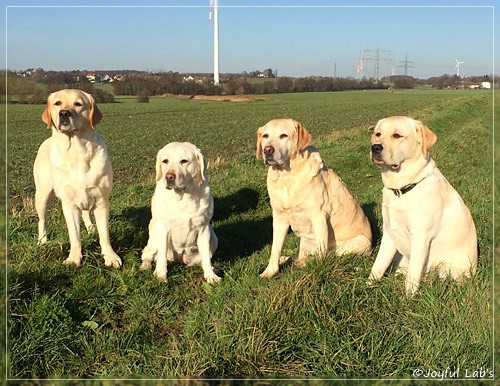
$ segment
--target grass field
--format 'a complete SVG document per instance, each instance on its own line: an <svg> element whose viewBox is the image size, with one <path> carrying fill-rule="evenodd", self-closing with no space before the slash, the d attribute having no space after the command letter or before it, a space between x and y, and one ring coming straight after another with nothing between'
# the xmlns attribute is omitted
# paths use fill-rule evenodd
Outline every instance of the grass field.
<svg viewBox="0 0 500 386"><path fill-rule="evenodd" d="M69 244L60 204L54 203L49 211L49 244L37 246L32 167L38 146L49 134L41 120L42 106L8 105L9 226L8 231L8 378L320 378L429 378L436 378L449 367L457 379L475 375L487 380L493 367L492 296L493 263L492 200L492 93L477 91L385 91L273 95L269 101L234 103L152 97L149 104L137 104L135 98L118 98L119 103L99 105L104 117L98 131L106 141L115 172L110 221L112 244L125 263L120 271L105 269L95 234L82 233L84 258L81 268L62 266ZM413 300L405 299L403 278L391 273L373 288L365 284L380 242L382 221L380 207L382 185L378 169L369 162L370 126L388 115L410 115L425 122L439 137L432 154L442 172L461 194L472 213L477 228L480 251L478 273L462 285L428 276ZM268 281L258 277L268 262L272 232L271 211L266 189L266 166L255 158L256 129L272 118L294 117L308 129L326 164L340 175L360 202L370 220L376 239L371 257L329 255L300 269L286 265L276 277ZM215 199L213 226L219 238L219 247L212 264L226 273L222 282L212 287L203 282L202 268L170 265L168 285L158 283L149 272L140 272L140 253L147 240L150 201L154 188L154 165L156 152L170 141L192 141L202 150L209 161L208 177ZM290 255L297 246L297 238L290 233L283 252Z"/></svg>

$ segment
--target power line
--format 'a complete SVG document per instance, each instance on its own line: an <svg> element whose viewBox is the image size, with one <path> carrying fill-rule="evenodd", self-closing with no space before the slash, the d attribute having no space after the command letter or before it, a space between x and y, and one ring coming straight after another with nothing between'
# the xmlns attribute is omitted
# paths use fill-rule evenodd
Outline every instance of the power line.
<svg viewBox="0 0 500 386"><path fill-rule="evenodd" d="M391 53L393 52L386 50L378 48L372 49L368 49L364 50L364 55L365 55L362 59L363 61L372 62L374 63L375 71L374 77L378 80L380 79L380 69L381 63L387 63L393 61L388 57L383 55L393 54Z"/></svg>
<svg viewBox="0 0 500 386"><path fill-rule="evenodd" d="M408 76L408 68L415 68L414 63L414 62L408 60L407 53L406 53L404 62L402 61L398 62L403 64L396 66L404 68L404 75L407 76Z"/></svg>

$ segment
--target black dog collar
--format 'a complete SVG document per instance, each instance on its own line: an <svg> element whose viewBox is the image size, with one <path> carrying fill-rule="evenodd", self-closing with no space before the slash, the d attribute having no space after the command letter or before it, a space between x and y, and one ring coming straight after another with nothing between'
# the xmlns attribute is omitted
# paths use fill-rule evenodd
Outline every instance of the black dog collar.
<svg viewBox="0 0 500 386"><path fill-rule="evenodd" d="M418 183L422 182L425 177L419 181L415 183L409 184L399 189L388 188L391 190L392 190L395 195L399 197L404 194L405 194L413 189Z"/></svg>

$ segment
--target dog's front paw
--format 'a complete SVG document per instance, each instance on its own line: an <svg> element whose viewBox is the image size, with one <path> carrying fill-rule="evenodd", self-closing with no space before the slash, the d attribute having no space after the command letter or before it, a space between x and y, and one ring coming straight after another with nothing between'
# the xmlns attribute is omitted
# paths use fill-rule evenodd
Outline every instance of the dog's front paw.
<svg viewBox="0 0 500 386"><path fill-rule="evenodd" d="M167 283L167 276L166 272L160 272L156 270L155 270L154 274L158 281L162 282L163 283Z"/></svg>
<svg viewBox="0 0 500 386"><path fill-rule="evenodd" d="M259 275L262 278L271 278L277 274L278 270L274 270L267 268Z"/></svg>
<svg viewBox="0 0 500 386"><path fill-rule="evenodd" d="M38 245L42 245L47 243L48 239L46 235L42 236L42 237L38 239L37 243Z"/></svg>
<svg viewBox="0 0 500 386"><path fill-rule="evenodd" d="M213 272L212 272L208 274L203 275L208 284L213 284L221 281L221 278Z"/></svg>
<svg viewBox="0 0 500 386"><path fill-rule="evenodd" d="M148 259L144 259L143 261L142 259L142 263L140 267L141 270L149 270L151 269L152 261Z"/></svg>
<svg viewBox="0 0 500 386"><path fill-rule="evenodd" d="M308 255L307 257L301 257L297 259L294 261L293 265L298 268L303 268L307 263L309 259Z"/></svg>
<svg viewBox="0 0 500 386"><path fill-rule="evenodd" d="M381 278L382 277L377 275L373 272L371 272L366 282L366 285L370 287L371 287L375 285L380 281Z"/></svg>
<svg viewBox="0 0 500 386"><path fill-rule="evenodd" d="M78 267L81 265L81 257L75 256L70 255L63 263L66 265L72 265Z"/></svg>
<svg viewBox="0 0 500 386"><path fill-rule="evenodd" d="M117 269L121 268L122 266L122 262L119 256L115 254L113 255L105 255L104 258L105 262L105 266L110 267Z"/></svg>
<svg viewBox="0 0 500 386"><path fill-rule="evenodd" d="M291 256L281 256L279 259L279 265L282 265L287 263L291 258Z"/></svg>

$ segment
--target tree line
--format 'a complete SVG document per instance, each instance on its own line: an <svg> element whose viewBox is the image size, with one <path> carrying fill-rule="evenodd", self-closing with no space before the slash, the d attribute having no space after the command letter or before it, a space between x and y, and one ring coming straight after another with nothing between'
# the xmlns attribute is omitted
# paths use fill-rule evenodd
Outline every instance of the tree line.
<svg viewBox="0 0 500 386"><path fill-rule="evenodd" d="M233 77L226 79L219 85L215 85L208 79L187 82L182 75L169 73L159 75L142 73L128 75L123 81L113 83L113 90L115 95L162 95L166 94L187 95L220 95L224 94L231 95L260 94L329 91L364 90L383 89L389 87L378 81L364 79L360 81L352 79L342 78L314 77L297 78L283 77L256 82L244 77Z"/></svg>
<svg viewBox="0 0 500 386"><path fill-rule="evenodd" d="M114 95L136 96L140 102L147 102L150 96L170 94L179 95L234 95L309 92L329 92L355 90L378 90L391 88L400 89L408 89L424 85L439 89L446 88L458 88L464 80L456 76L445 75L424 80L416 79L409 76L394 76L385 78L381 80L325 77L309 77L293 78L289 77L267 78L259 78L251 77L246 74L229 74L222 77L221 84L214 85L209 74L185 77L185 75L175 72L166 72L154 73L134 71L126 71L124 75L112 83L113 93L107 92L89 82L84 71L66 71L58 72L38 69L22 76L9 71L6 76L0 77L0 86L3 90L2 95L7 95L7 102L18 103L44 103L49 93L62 88L77 88L91 93L98 103L105 103L114 102ZM485 77L470 77L469 81L478 81Z"/></svg>
<svg viewBox="0 0 500 386"><path fill-rule="evenodd" d="M53 92L65 88L76 88L90 93L98 103L109 103L114 102L114 95L103 90L96 88L83 76L74 75L78 72L63 72L59 73L51 72L47 77L40 77L38 74L32 77L21 77L10 71L6 73L0 74L0 86L1 94L0 98L8 98L1 102L27 104L42 104L46 103L48 95Z"/></svg>

